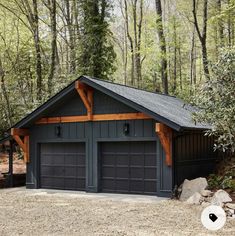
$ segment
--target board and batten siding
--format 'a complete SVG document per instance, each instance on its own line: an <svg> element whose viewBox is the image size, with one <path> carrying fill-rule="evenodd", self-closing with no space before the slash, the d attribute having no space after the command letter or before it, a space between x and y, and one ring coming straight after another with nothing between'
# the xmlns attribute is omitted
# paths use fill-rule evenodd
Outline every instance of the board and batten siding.
<svg viewBox="0 0 235 236"><path fill-rule="evenodd" d="M165 156L162 147L154 130L155 124L155 120L129 120L123 121L106 121L92 122L70 123L61 123L61 137L57 137L55 133L55 129L58 124L35 125L30 130L30 162L27 166L27 187L36 188L40 187L39 178L40 171L39 169L40 143L60 142L62 143L71 142L86 142L86 191L96 192L99 191L99 145L100 142L127 141L156 141L157 159L157 188L159 196L169 196L172 189L172 168L165 165ZM124 123L129 123L130 127L130 132L128 136L125 136L123 132L123 127Z"/></svg>
<svg viewBox="0 0 235 236"><path fill-rule="evenodd" d="M30 127L30 163L27 164L27 178L26 183L28 188L36 188L40 187L39 179L40 171L40 143L59 142L86 142L86 190L89 191L95 192L99 191L99 147L101 142L128 141L156 141L157 159L157 195L162 196L169 196L172 189L172 167L167 167L165 164L165 155L159 140L155 132L155 120L150 119L148 120L138 120L104 121L72 123L61 123L61 136L57 138L55 130L58 124L52 124L34 125ZM109 114L128 113L139 112L134 109L101 92L94 90L94 99L93 110L94 114ZM76 90L59 104L57 104L44 115L46 117L68 116L79 115L86 115L86 110ZM126 136L123 134L123 125L128 122L130 126L130 133Z"/></svg>
<svg viewBox="0 0 235 236"><path fill-rule="evenodd" d="M177 133L175 134L173 147L174 163L175 167L174 174L175 184L180 185L186 178L191 179L199 177L205 177L212 173L215 167L216 160L217 154L213 149L214 141L212 137L205 136L204 132L197 132L189 131L191 132Z"/></svg>

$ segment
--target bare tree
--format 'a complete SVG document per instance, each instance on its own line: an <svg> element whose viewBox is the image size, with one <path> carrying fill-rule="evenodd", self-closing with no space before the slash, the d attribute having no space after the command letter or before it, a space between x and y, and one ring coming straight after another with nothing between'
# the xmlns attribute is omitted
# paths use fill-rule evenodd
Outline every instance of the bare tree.
<svg viewBox="0 0 235 236"><path fill-rule="evenodd" d="M129 41L130 45L131 57L131 85L134 85L135 79L135 75L134 71L135 65L134 67L135 62L134 59L135 61L134 52L134 46L133 39L130 33L129 26L129 20L128 7L127 0L124 0L124 4L125 18L125 22L127 37Z"/></svg>
<svg viewBox="0 0 235 236"><path fill-rule="evenodd" d="M51 56L50 69L47 83L48 85L48 95L50 96L52 93L52 88L53 80L56 68L57 50L57 31L56 12L56 0L46 0L44 1L43 1L45 6L47 7L49 11L50 16L51 40Z"/></svg>
<svg viewBox="0 0 235 236"><path fill-rule="evenodd" d="M201 42L202 55L203 67L204 73L207 79L210 79L208 58L207 53L207 30L208 12L208 0L203 0L203 17L202 28L202 32L199 28L197 13L197 1L195 0L193 0L193 11L194 24L199 38L200 44Z"/></svg>
<svg viewBox="0 0 235 236"><path fill-rule="evenodd" d="M156 24L157 22L157 31L159 39L161 54L161 77L162 81L163 91L165 94L168 94L168 82L167 71L167 67L166 48L166 42L163 27L163 23L162 16L163 14L162 9L161 0L155 0L156 9L157 17Z"/></svg>

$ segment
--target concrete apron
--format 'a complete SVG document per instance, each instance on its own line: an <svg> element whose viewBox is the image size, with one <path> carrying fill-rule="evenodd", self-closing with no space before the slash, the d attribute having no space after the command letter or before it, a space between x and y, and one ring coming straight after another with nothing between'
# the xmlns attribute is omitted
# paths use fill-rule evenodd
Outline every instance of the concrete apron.
<svg viewBox="0 0 235 236"><path fill-rule="evenodd" d="M164 200L167 200L168 198L159 197L155 196L128 194L105 193L89 193L81 191L58 190L50 189L26 189L25 187L22 187L18 188L10 188L2 190L0 190L0 195L2 191L7 192L25 193L26 195L37 196L51 196L67 198L83 198L95 200L96 199L101 200L118 201L122 202L139 203L155 203L160 202Z"/></svg>

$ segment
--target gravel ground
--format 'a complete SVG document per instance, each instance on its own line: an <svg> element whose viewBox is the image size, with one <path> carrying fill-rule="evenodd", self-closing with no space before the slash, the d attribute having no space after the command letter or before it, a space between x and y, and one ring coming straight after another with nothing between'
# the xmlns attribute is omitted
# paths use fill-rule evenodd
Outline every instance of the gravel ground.
<svg viewBox="0 0 235 236"><path fill-rule="evenodd" d="M200 214L203 208L200 206L193 206L187 205L178 201L169 200L155 201L131 201L123 201L113 198L109 198L91 197L85 194L72 194L66 193L60 194L46 193L19 189L17 190L0 190L0 235L80 235L84 236L95 235L139 235L137 236L166 235L226 235L230 236L235 235L235 220L227 220L225 227L219 231L213 233L203 228L200 222Z"/></svg>

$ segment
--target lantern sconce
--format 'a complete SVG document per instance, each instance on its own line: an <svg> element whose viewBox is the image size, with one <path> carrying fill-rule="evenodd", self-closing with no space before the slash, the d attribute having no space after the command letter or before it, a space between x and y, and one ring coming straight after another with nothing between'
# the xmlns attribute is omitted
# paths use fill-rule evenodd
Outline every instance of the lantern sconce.
<svg viewBox="0 0 235 236"><path fill-rule="evenodd" d="M61 134L62 127L59 125L55 127L55 133L58 138L59 136L60 138Z"/></svg>
<svg viewBox="0 0 235 236"><path fill-rule="evenodd" d="M130 131L130 125L127 123L126 122L123 126L123 131L124 135L128 135Z"/></svg>

